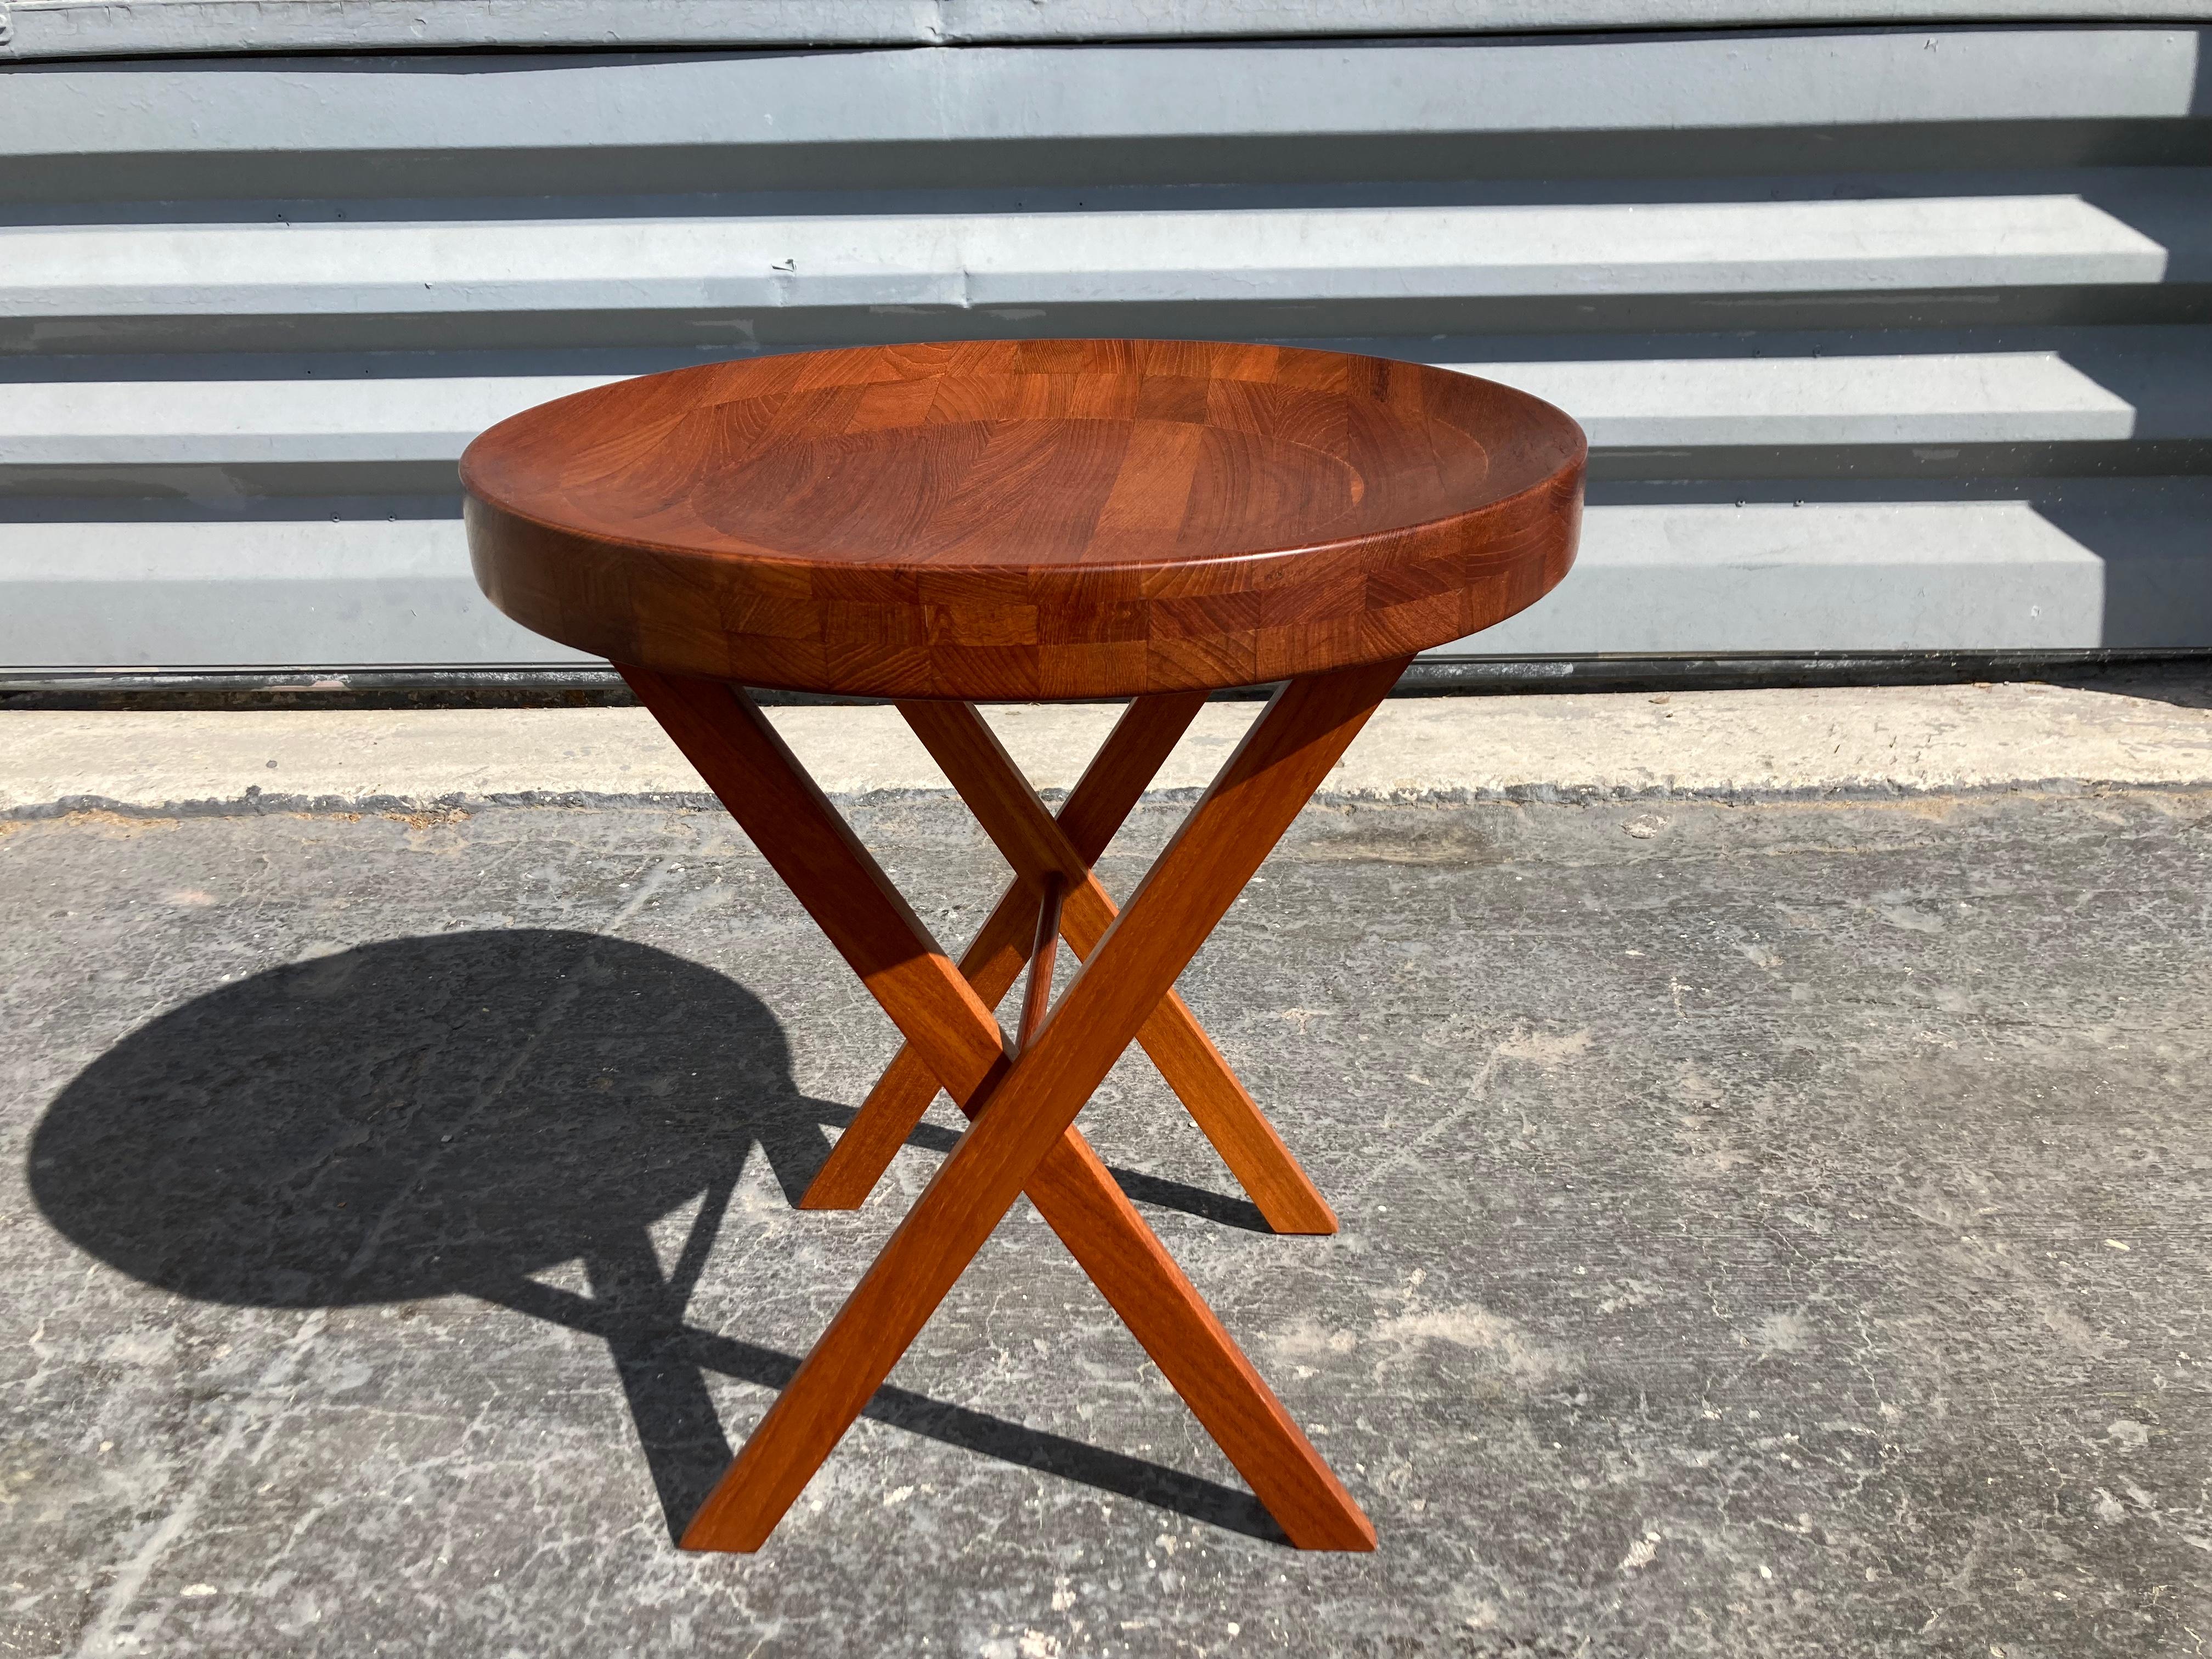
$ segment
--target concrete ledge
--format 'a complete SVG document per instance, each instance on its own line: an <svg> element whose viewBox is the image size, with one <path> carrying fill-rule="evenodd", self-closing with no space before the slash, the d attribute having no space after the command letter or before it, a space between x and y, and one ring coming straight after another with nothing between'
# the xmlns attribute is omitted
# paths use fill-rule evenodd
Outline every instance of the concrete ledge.
<svg viewBox="0 0 2212 1659"><path fill-rule="evenodd" d="M2022 684L1402 699L1387 704L1330 779L1327 797L1377 799L1921 793L2069 784L2183 787L2212 782L2212 677L2164 675L2084 687ZM701 799L703 784L641 709L8 714L0 716L0 813L27 817L84 805L137 811L255 810L526 799L594 803ZM947 783L890 707L776 708L770 716L832 794L943 791ZM1068 788L1116 715L1110 706L1009 706L987 711L1012 751L1041 790ZM1208 706L1156 782L1158 792L1195 791L1209 780L1259 706L1226 702Z"/></svg>

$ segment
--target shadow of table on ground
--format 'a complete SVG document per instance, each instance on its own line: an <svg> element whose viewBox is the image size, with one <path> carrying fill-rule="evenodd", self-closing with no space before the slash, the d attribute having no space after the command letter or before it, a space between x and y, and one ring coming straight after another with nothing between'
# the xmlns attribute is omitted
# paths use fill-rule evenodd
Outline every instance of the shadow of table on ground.
<svg viewBox="0 0 2212 1659"><path fill-rule="evenodd" d="M210 1303L283 1308L338 1307L465 1293L606 1340L673 1536L678 1534L732 1456L702 1373L779 1389L798 1368L792 1354L689 1325L684 1313L745 1162L757 1145L795 1203L850 1111L797 1091L781 1027L760 1000L720 974L651 948L587 933L508 929L380 942L260 974L204 995L138 1030L76 1078L41 1120L30 1151L31 1188L45 1215L78 1246L144 1283ZM1280 1535L1255 1500L1234 1488L887 1385L866 1414L921 1435L1267 1539ZM664 1269L647 1227L696 1203L698 1210L672 1269ZM570 1261L582 1263L589 1295L544 1285L532 1276Z"/></svg>

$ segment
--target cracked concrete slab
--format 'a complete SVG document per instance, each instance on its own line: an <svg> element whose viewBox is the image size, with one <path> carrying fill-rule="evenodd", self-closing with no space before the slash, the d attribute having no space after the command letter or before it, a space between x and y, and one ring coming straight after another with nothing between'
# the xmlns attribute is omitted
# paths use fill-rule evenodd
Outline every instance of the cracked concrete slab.
<svg viewBox="0 0 2212 1659"><path fill-rule="evenodd" d="M766 1550L750 1559L682 1554L670 1532L765 1407L957 1133L942 1102L863 1211L801 1214L791 1203L891 1049L890 1027L726 817L675 806L470 808L167 816L79 810L0 827L0 1650L35 1654L1391 1654L2144 1656L2212 1630L2206 997L2212 989L2212 790L2175 787L1844 799L1323 804L1305 814L1181 986L1344 1218L1333 1238L1269 1236L1140 1055L1124 1060L1082 1121L1138 1204L1376 1521L1373 1556L1291 1552L1045 1228L1019 1206ZM927 796L854 803L856 824L943 936L963 938L1003 872L956 805ZM1125 894L1181 809L1144 805L1101 868Z"/></svg>

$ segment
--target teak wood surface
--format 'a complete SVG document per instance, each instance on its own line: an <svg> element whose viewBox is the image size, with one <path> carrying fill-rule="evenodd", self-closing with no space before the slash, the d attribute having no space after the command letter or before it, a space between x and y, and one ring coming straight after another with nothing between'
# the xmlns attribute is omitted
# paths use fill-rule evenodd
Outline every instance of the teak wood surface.
<svg viewBox="0 0 2212 1659"><path fill-rule="evenodd" d="M876 998L906 1040L802 1200L817 1210L860 1204L942 1087L971 1123L684 1533L687 1548L757 1549L1024 1191L1284 1529L1301 1548L1372 1549L1374 1529L1073 1126L1085 1103L1133 1039L1142 1045L1273 1228L1333 1232L1336 1217L1172 987L1174 981L1416 652L1480 629L1534 602L1565 573L1577 533L1585 445L1571 419L1524 393L1419 365L1287 348L1191 343L1073 341L879 347L726 363L624 381L524 412L477 439L462 459L472 560L486 593L518 622L611 659ZM745 685L891 696L1013 871L1006 892L956 966L759 712ZM1285 683L1130 899L1119 911L1091 868L1212 689ZM997 742L974 699L1126 696L1134 699L1055 818ZM1013 1042L992 1010L1030 967ZM1063 939L1081 964L1055 1001L1052 957Z"/></svg>
<svg viewBox="0 0 2212 1659"><path fill-rule="evenodd" d="M1182 999L1170 989L1139 1033L1139 1042L1275 1232L1333 1234L1338 1219ZM1096 860L1204 702L1201 693L1170 693L1134 699L1070 793L1056 823L1081 861ZM800 1203L805 1209L857 1208L922 1117L939 1085L928 1065L910 1045L902 1048L840 1138ZM1011 801L1012 810L1043 811L1027 784L970 706L908 704L906 712L954 780L969 799ZM1026 876L1018 876L964 953L958 966L986 1005L996 1006L1023 970L1036 897ZM941 711L957 741L947 744L932 726L932 711ZM1095 940L1095 928L1075 944L1086 953Z"/></svg>
<svg viewBox="0 0 2212 1659"><path fill-rule="evenodd" d="M972 1121L969 1127L761 1423L684 1534L687 1547L749 1551L761 1546L1023 1189L1294 1543L1307 1548L1371 1549L1373 1528L1072 1125L1091 1093L1403 669L1403 659L1296 680L1279 692L1018 1057L992 1015L741 689L624 666L625 677Z"/></svg>
<svg viewBox="0 0 2212 1659"><path fill-rule="evenodd" d="M1575 548L1586 447L1579 428L1559 410L1519 391L1417 363L1283 347L1194 341L933 343L756 358L649 375L561 398L500 422L471 445L460 463L477 579L502 611L539 633L618 662L757 686L912 698L1082 698L1252 684L1408 654L1478 632L1534 602L1565 574Z"/></svg>

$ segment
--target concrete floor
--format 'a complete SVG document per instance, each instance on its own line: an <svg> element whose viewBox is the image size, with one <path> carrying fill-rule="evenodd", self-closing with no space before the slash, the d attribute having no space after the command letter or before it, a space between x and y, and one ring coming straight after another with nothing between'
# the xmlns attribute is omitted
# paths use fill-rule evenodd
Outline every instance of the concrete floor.
<svg viewBox="0 0 2212 1659"><path fill-rule="evenodd" d="M1933 792L2088 783L2170 787L2212 781L2212 674L2198 662L2106 668L2073 681L1391 698L1380 708L1323 787L1342 799L1449 800L1637 795ZM263 809L486 803L585 805L707 799L700 777L641 708L347 709L302 708L208 710L0 710L0 814L35 814L66 805L192 811L255 803ZM839 796L947 789L945 778L890 705L771 707L769 716L826 790ZM1012 705L986 709L1002 741L1038 789L1070 788L1120 711L1118 704ZM1202 790L1249 725L1259 704L1242 698L1208 703L1153 781L1158 791Z"/></svg>
<svg viewBox="0 0 2212 1659"><path fill-rule="evenodd" d="M2211 1250L2212 792L2180 788L1819 801L1328 806L1310 811L1182 982L1187 995L1343 1214L1334 1238L1270 1237L1140 1057L1123 1062L1082 1121L1141 1207L1376 1520L1373 1556L1291 1552L1024 1203L762 1553L684 1555L670 1536L951 1144L941 1106L863 1212L800 1215L790 1205L890 1048L888 1024L725 819L665 807L134 817L99 811L0 825L0 1654L968 1654L1953 1655L2023 1659L2199 1653L2212 1630ZM948 939L974 925L999 867L956 806L922 796L862 804L855 821ZM1104 871L1125 893L1176 812L1143 808Z"/></svg>

